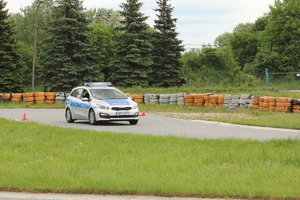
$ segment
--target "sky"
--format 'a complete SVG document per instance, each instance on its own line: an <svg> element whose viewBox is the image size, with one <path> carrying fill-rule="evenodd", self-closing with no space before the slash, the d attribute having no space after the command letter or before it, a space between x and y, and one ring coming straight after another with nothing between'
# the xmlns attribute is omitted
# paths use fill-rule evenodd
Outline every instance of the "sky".
<svg viewBox="0 0 300 200"><path fill-rule="evenodd" d="M168 0L174 9L172 15L173 18L177 18L176 30L179 34L178 39L182 40L182 43L187 51L193 48L200 48L204 44L213 44L216 38L226 32L232 33L234 28L241 23L254 23L256 19L262 16L270 11L269 6L274 4L275 0ZM117 10L121 10L120 4L126 2L126 0L83 0L83 6L88 9L93 8L103 8ZM148 18L147 22L150 26L154 26L154 22L157 13L153 9L157 8L156 0L140 0L144 3L140 11L150 18ZM10 14L20 12L20 8L30 6L35 0L3 0L7 2L6 9L9 9Z"/></svg>

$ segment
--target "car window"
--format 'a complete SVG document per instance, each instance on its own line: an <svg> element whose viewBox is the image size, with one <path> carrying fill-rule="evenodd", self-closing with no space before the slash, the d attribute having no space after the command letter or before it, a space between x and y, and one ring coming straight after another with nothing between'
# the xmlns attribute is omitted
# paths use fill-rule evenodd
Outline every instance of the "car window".
<svg viewBox="0 0 300 200"><path fill-rule="evenodd" d="M69 95L74 97L77 98L81 98L81 94L83 90L84 89L76 89Z"/></svg>
<svg viewBox="0 0 300 200"><path fill-rule="evenodd" d="M90 89L91 95L92 93L93 98L101 100L106 99L125 99L128 97L125 94L120 91L113 89Z"/></svg>
<svg viewBox="0 0 300 200"><path fill-rule="evenodd" d="M84 98L88 98L89 100L90 96L89 93L86 89L85 91L84 89L82 97Z"/></svg>

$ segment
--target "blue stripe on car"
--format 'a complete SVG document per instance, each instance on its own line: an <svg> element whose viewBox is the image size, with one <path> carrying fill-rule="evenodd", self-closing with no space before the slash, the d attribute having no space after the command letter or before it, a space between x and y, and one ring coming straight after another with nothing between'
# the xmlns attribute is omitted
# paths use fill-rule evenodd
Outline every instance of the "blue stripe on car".
<svg viewBox="0 0 300 200"><path fill-rule="evenodd" d="M66 105L70 105L71 107L75 107L79 108L88 109L92 106L91 105L83 103L79 103L74 101L68 100L66 100Z"/></svg>

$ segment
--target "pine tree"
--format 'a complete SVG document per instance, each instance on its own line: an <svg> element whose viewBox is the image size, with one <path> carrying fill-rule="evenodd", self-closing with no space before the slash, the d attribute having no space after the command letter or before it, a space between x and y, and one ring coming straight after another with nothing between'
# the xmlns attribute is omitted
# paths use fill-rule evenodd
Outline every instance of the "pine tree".
<svg viewBox="0 0 300 200"><path fill-rule="evenodd" d="M14 27L15 25L13 21L8 20L9 16L8 14L8 10L5 10L6 3L4 0L0 0L0 92L10 92L8 93L17 92L23 92L24 74L25 69L20 53L19 54L17 43L14 37L15 32Z"/></svg>
<svg viewBox="0 0 300 200"><path fill-rule="evenodd" d="M124 10L120 12L125 19L121 21L121 25L118 29L120 34L116 37L117 45L116 60L113 67L112 72L110 79L113 84L118 86L125 87L139 86L144 87L148 87L148 77L151 70L151 66L153 62L151 56L152 46L149 40L150 36L149 31L149 26L144 22L148 17L144 16L139 10L143 4L138 0L127 0L127 2L121 4L121 8Z"/></svg>
<svg viewBox="0 0 300 200"><path fill-rule="evenodd" d="M169 3L168 5L168 0L157 0L158 8L153 10L159 13L157 15L158 19L154 21L156 22L154 27L157 31L154 36L155 40L153 42L153 58L155 62L152 66L153 71L150 76L150 85L157 87L166 87L181 86L183 82L182 73L182 64L180 60L181 54L184 50L183 46L181 45L182 41L177 39L178 33L175 31L176 27L175 23L178 19L172 18L172 12L174 8Z"/></svg>
<svg viewBox="0 0 300 200"><path fill-rule="evenodd" d="M56 6L54 6L51 16L52 20L47 29L49 36L43 43L45 50L45 54L42 64L44 65L43 74L46 87L50 87L52 91L69 91L74 87L86 82L93 81L99 81L100 75L100 71L99 54L96 49L92 44L93 43L89 23L84 12L81 0L58 0Z"/></svg>

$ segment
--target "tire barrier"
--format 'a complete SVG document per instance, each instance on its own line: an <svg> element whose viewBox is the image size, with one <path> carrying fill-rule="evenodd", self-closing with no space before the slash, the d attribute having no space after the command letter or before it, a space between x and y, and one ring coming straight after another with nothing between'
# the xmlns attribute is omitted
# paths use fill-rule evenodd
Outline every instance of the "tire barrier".
<svg viewBox="0 0 300 200"><path fill-rule="evenodd" d="M66 96L70 95L68 94L70 93L57 92L59 93L51 92L35 92L33 93L11 93L13 94L5 93L0 94L0 102L24 102L30 104L43 103L47 103L51 104L65 102Z"/></svg>
<svg viewBox="0 0 300 200"><path fill-rule="evenodd" d="M170 104L170 94L160 94L159 97L159 104L161 104L165 105Z"/></svg>
<svg viewBox="0 0 300 200"><path fill-rule="evenodd" d="M185 104L185 100L184 99L185 93L178 93L177 96L177 105L179 105L184 106Z"/></svg>
<svg viewBox="0 0 300 200"><path fill-rule="evenodd" d="M54 104L55 103L56 93L52 92L46 92L45 95L45 103L52 104Z"/></svg>
<svg viewBox="0 0 300 200"><path fill-rule="evenodd" d="M184 97L184 102L186 106L194 106L194 96L196 95L189 94L185 94Z"/></svg>
<svg viewBox="0 0 300 200"><path fill-rule="evenodd" d="M23 94L23 101L30 104L34 104L35 103L34 98L34 93L27 93Z"/></svg>
<svg viewBox="0 0 300 200"><path fill-rule="evenodd" d="M34 94L33 92L34 98L34 102L37 103L45 103L45 92L35 92Z"/></svg>
<svg viewBox="0 0 300 200"><path fill-rule="evenodd" d="M159 95L151 95L150 98L150 104L153 104L151 105L155 104L159 104Z"/></svg>
<svg viewBox="0 0 300 200"><path fill-rule="evenodd" d="M61 92L56 92L55 103L64 103L66 98L66 97L65 93Z"/></svg>
<svg viewBox="0 0 300 200"><path fill-rule="evenodd" d="M133 96L133 100L137 103L144 103L144 96L142 95L131 95Z"/></svg>
<svg viewBox="0 0 300 200"><path fill-rule="evenodd" d="M172 105L177 105L177 103L178 99L177 94L170 94L170 100L169 104Z"/></svg>
<svg viewBox="0 0 300 200"><path fill-rule="evenodd" d="M258 96L254 96L249 94L235 95L226 94L218 95L209 93L203 94L179 93L174 94L163 94L155 95L157 94L134 95L126 94L127 96L132 98L135 102L142 104L153 104L189 106L202 107L208 107L212 108L225 107L229 111L233 110L237 108L246 108L254 110L258 110L266 112L270 111L275 112L285 112L300 113L300 99L296 99L281 97ZM34 93L0 93L0 102L25 102L30 104L41 103L47 103L51 104L58 103L64 103L66 98L70 93L56 92L36 92Z"/></svg>
<svg viewBox="0 0 300 200"><path fill-rule="evenodd" d="M150 97L155 94L145 94L144 97L144 104L150 104Z"/></svg>

